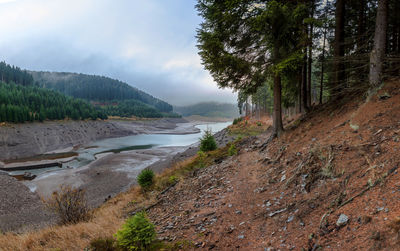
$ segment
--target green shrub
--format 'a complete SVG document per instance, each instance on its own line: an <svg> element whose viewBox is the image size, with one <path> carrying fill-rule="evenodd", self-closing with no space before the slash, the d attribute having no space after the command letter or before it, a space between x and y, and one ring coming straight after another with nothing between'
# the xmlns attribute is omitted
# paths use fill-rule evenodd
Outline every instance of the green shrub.
<svg viewBox="0 0 400 251"><path fill-rule="evenodd" d="M262 124L259 120L256 124L258 125L256 126L262 126Z"/></svg>
<svg viewBox="0 0 400 251"><path fill-rule="evenodd" d="M206 166L205 164L205 160L207 156L207 154L200 150L200 151L197 152L198 158L198 166L196 167L200 168L204 168Z"/></svg>
<svg viewBox="0 0 400 251"><path fill-rule="evenodd" d="M206 129L205 133L201 139L200 140L200 151L204 152L216 150L217 149L217 145L215 140L212 134L211 130Z"/></svg>
<svg viewBox="0 0 400 251"><path fill-rule="evenodd" d="M156 238L155 226L149 220L144 212L136 214L128 219L121 229L116 233L117 243L120 248L124 250L149 250L152 244Z"/></svg>
<svg viewBox="0 0 400 251"><path fill-rule="evenodd" d="M137 178L138 183L144 190L148 189L153 185L154 179L155 174L154 173L151 169L147 168L141 171Z"/></svg>
<svg viewBox="0 0 400 251"><path fill-rule="evenodd" d="M176 183L180 180L179 179L177 176L173 175L172 174L169 178L169 182L171 185Z"/></svg>
<svg viewBox="0 0 400 251"><path fill-rule="evenodd" d="M241 117L237 118L236 117L233 121L233 125L235 125L242 121L244 119Z"/></svg>
<svg viewBox="0 0 400 251"><path fill-rule="evenodd" d="M90 242L90 246L89 250L94 251L113 251L117 250L115 243L116 244L115 240L111 238L97 238L99 239L95 239Z"/></svg>
<svg viewBox="0 0 400 251"><path fill-rule="evenodd" d="M237 150L235 144L232 143L228 149L228 155L231 156L235 155L237 154Z"/></svg>

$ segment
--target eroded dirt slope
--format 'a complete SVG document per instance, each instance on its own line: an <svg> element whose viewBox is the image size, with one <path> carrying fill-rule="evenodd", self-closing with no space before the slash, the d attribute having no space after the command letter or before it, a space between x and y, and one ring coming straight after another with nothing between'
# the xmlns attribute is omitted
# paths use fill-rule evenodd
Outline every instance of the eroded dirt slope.
<svg viewBox="0 0 400 251"><path fill-rule="evenodd" d="M193 249L236 250L316 250L320 247L326 250L398 250L400 239L398 232L400 228L400 179L398 171L400 160L399 152L400 142L400 81L390 83L368 102L358 100L342 105L325 107L315 111L301 121L292 123L281 138L275 139L267 145L263 144L269 138L268 134L250 138L241 143L239 154L228 158L210 167L198 170L189 177L159 196L161 202L149 210L149 215L156 225L160 238L167 240L190 240L194 245Z"/></svg>

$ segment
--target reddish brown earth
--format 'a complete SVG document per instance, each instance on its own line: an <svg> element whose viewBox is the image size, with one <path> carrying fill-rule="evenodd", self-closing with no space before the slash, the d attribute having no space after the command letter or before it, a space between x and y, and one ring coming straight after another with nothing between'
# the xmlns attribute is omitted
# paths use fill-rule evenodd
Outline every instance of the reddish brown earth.
<svg viewBox="0 0 400 251"><path fill-rule="evenodd" d="M220 163L197 171L160 196L161 203L149 210L149 216L156 225L160 238L171 241L186 240L193 243L192 249L210 250L316 250L320 248L327 250L400 250L400 217L400 179L398 171L400 160L399 150L400 144L400 81L395 81L388 84L366 103L359 97L344 105L338 104L318 108L306 117L291 123L281 138L275 139L267 145L263 144L269 138L268 134L248 138L241 143L239 154L225 159ZM337 227L337 222L341 213L348 217L348 221Z"/></svg>

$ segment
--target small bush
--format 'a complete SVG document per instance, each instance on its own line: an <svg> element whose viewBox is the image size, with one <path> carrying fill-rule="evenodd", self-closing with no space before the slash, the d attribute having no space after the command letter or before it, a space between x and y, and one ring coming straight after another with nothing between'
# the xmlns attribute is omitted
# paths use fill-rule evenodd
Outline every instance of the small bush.
<svg viewBox="0 0 400 251"><path fill-rule="evenodd" d="M237 150L235 144L231 144L229 148L228 149L228 155L231 156L232 156L237 154Z"/></svg>
<svg viewBox="0 0 400 251"><path fill-rule="evenodd" d="M154 225L149 220L144 212L136 214L128 219L121 229L116 233L117 242L118 246L124 250L149 250L152 244L156 238L156 234Z"/></svg>
<svg viewBox="0 0 400 251"><path fill-rule="evenodd" d="M176 183L180 180L179 179L177 176L173 175L169 177L169 182L171 185Z"/></svg>
<svg viewBox="0 0 400 251"><path fill-rule="evenodd" d="M205 160L207 156L207 154L202 151L198 151L197 153L198 157L198 166L196 167L200 168L204 168L206 166L205 164Z"/></svg>
<svg viewBox="0 0 400 251"><path fill-rule="evenodd" d="M206 130L204 135L203 136L200 140L200 151L204 152L216 150L217 149L217 145L215 140L212 134L211 130Z"/></svg>
<svg viewBox="0 0 400 251"><path fill-rule="evenodd" d="M142 188L146 190L150 188L153 184L154 182L154 178L155 174L154 173L151 169L147 168L141 171L137 178L138 183Z"/></svg>
<svg viewBox="0 0 400 251"><path fill-rule="evenodd" d="M234 119L232 124L235 125L242 121L244 119L241 117L237 118Z"/></svg>
<svg viewBox="0 0 400 251"><path fill-rule="evenodd" d="M73 188L71 186L67 186L61 185L59 191L54 192L49 199L43 199L44 204L51 210L55 212L59 216L60 220L60 224L73 224L77 223L81 221L85 221L89 220L91 216L89 206L88 206L85 194L85 190L81 189Z"/></svg>
<svg viewBox="0 0 400 251"><path fill-rule="evenodd" d="M115 240L111 238L107 238L103 239L104 238L100 238L98 239L93 240L90 242L90 246L89 250L94 251L113 251L117 250L116 246L116 242Z"/></svg>
<svg viewBox="0 0 400 251"><path fill-rule="evenodd" d="M259 120L256 124L258 125L256 126L262 126L262 124Z"/></svg>

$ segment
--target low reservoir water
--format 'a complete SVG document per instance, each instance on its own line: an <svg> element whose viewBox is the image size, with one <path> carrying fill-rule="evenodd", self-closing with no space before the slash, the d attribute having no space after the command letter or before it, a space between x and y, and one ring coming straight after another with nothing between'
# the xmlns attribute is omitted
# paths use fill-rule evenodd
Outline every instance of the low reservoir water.
<svg viewBox="0 0 400 251"><path fill-rule="evenodd" d="M96 156L107 153L116 153L133 150L148 149L157 147L180 146L189 146L199 141L205 130L210 129L214 133L218 132L230 125L232 122L223 122L219 123L211 123L196 125L196 128L200 129L199 133L179 135L173 134L141 134L116 138L112 138L96 141L88 145L77 150L78 156L73 160L62 164L64 169L66 167L71 168L77 168L82 167L90 163L96 159ZM29 170L30 173L38 175L45 172L49 172L59 170L57 167ZM11 172L14 175L24 173L24 171Z"/></svg>

